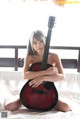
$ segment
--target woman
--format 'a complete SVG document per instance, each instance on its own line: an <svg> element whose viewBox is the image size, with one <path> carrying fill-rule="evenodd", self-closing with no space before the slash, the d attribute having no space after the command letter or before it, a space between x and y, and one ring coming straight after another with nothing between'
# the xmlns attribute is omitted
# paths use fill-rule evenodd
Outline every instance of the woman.
<svg viewBox="0 0 80 119"><path fill-rule="evenodd" d="M45 37L43 33L41 31L37 30L38 31L35 31L32 33L29 41L30 41L29 43L27 55L25 60L24 69L24 78L25 80L32 79L34 80L30 81L29 85L36 88L38 86L44 81L56 82L59 81L66 79L64 77L63 68L61 62L61 60L60 60L58 55L54 53L50 53L49 52L47 61L49 65L50 64L54 66L53 67L49 67L48 69L41 71L37 71L37 73L33 71L30 71L28 70L30 65L37 62L41 62L43 58L44 49L45 43ZM64 112L71 111L71 109L69 105L64 102L63 102L59 100L58 101L55 107L56 110L62 111ZM5 109L8 110L13 111L18 109L21 105L21 104L20 100L16 100L15 102L10 103L6 105L5 104Z"/></svg>

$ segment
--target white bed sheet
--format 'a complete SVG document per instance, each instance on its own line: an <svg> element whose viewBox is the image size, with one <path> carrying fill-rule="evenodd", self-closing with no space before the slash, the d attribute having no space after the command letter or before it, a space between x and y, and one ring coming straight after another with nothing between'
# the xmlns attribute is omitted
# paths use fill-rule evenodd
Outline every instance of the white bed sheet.
<svg viewBox="0 0 80 119"><path fill-rule="evenodd" d="M6 112L7 113L7 117L5 118L10 119L55 119L53 118L58 119L80 119L80 110L79 112L80 108L80 75L79 73L67 72L65 74L65 81L55 83L57 89L59 93L59 98L64 101L71 105L72 109L72 111L66 112L62 112L54 110L52 110L45 112L33 112L27 109L23 106L19 109L17 111L11 112L6 110L5 111L3 106L5 102L6 104L15 100L19 98L19 94L20 90L25 83L25 82L27 82L22 79L23 75L22 72L15 72L17 71L11 72L5 72L7 71L3 72L4 71L0 72L0 111L1 113L0 118L2 119L3 117L1 116L3 112Z"/></svg>

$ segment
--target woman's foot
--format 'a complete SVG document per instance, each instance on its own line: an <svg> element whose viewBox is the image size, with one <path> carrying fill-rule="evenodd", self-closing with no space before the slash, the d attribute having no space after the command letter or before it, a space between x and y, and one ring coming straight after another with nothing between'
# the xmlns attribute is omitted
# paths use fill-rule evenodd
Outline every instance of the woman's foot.
<svg viewBox="0 0 80 119"><path fill-rule="evenodd" d="M4 106L5 109L10 111L14 111L19 109L21 105L21 104L20 100L17 100L15 101L5 105Z"/></svg>

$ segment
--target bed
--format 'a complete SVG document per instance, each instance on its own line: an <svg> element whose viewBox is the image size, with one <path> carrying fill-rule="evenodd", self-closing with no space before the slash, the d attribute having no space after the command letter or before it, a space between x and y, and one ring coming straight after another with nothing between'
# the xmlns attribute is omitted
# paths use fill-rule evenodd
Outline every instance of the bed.
<svg viewBox="0 0 80 119"><path fill-rule="evenodd" d="M4 103L8 104L8 103L13 101L19 98L20 88L21 90L22 86L27 82L24 80L23 79L23 73L20 71L1 71L0 74L0 111L1 115L0 113L0 118L15 119L55 119L53 118L58 119L80 119L80 110L79 112L80 108L80 73L78 73L74 71L68 71L70 72L65 71L65 80L60 82L55 83L57 89L59 93L59 98L68 103L72 107L72 111L66 112L62 112L54 110L55 109L45 112L39 112L31 111L27 109L22 105L20 109L17 110L12 112L5 110L3 104L4 106Z"/></svg>

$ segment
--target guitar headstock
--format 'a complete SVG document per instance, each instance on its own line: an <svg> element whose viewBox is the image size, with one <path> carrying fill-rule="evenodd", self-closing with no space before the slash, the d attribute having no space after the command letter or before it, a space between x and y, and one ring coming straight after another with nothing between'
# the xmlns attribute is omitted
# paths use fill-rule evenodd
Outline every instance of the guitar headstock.
<svg viewBox="0 0 80 119"><path fill-rule="evenodd" d="M48 27L50 31L53 27L55 22L55 17L53 16L49 16Z"/></svg>

